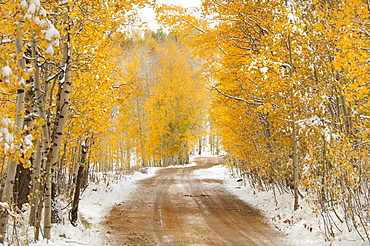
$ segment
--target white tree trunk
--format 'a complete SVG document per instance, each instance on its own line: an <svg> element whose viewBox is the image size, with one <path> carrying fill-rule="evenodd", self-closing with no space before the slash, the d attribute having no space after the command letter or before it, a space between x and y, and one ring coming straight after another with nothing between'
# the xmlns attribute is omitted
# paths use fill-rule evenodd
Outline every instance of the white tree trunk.
<svg viewBox="0 0 370 246"><path fill-rule="evenodd" d="M5 182L3 192L0 201L8 204L9 210L12 206L13 202L13 189L15 178L17 165L17 161L10 160L7 167L6 172ZM21 88L17 90L17 98L16 119L16 123L17 131L22 129L24 120L22 114L24 107L25 89ZM20 57L17 62L19 67L24 71L26 67L22 49L23 49L22 34L19 30L22 30L23 26L23 21L20 21L20 26L18 27L17 34L15 39L16 51L17 57ZM7 210L2 209L0 213L0 243L4 243L6 236L6 229L8 222L8 214ZM18 79L19 81L23 78L19 75Z"/></svg>
<svg viewBox="0 0 370 246"><path fill-rule="evenodd" d="M49 132L49 128L47 124L46 107L45 95L41 92L42 90L40 82L40 69L38 64L37 49L37 42L35 37L33 37L32 47L32 56L35 60L34 61L34 74L33 78L35 94L36 98L36 106L38 114L40 119L43 119L44 123L41 125L42 129L42 141L37 140L36 144L37 150L34 162L32 176L31 206L30 217L30 225L34 226L38 225L36 223L38 215L37 212L39 206L40 196L40 172L43 166L43 161L50 141ZM38 236L35 236L36 241ZM43 89L46 91L46 88Z"/></svg>
<svg viewBox="0 0 370 246"><path fill-rule="evenodd" d="M7 204L7 207L0 212L0 243L4 243L6 236L6 232L8 221L8 209L11 209L13 202L13 190L15 178L16 174L17 162L13 160L10 160L7 167L6 171L6 175L4 187L3 192L1 199L2 202ZM17 89L17 102L16 125L18 129L22 129L23 125L23 118L21 114L24 109L24 105L25 91L24 89Z"/></svg>
<svg viewBox="0 0 370 246"><path fill-rule="evenodd" d="M48 154L46 166L45 171L46 182L45 189L45 205L44 232L44 236L47 240L51 238L51 220L52 198L52 177L55 173L55 168L57 164L58 159L66 122L68 114L71 82L71 50L69 46L69 32L64 36L62 41L63 45L62 49L63 55L62 61L64 73L63 79L59 83L59 89L57 105L57 109L53 133L52 133L50 150ZM68 19L67 13L63 20L67 21Z"/></svg>

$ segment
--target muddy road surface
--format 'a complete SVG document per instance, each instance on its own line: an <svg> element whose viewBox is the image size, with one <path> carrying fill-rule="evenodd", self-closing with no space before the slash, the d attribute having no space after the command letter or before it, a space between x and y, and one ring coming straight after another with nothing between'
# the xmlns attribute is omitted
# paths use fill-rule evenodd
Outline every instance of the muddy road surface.
<svg viewBox="0 0 370 246"><path fill-rule="evenodd" d="M259 212L228 192L224 187L221 180L207 179L200 179L192 174L195 170L207 168L220 164L221 159L213 157L199 157L194 160L197 166L161 169L154 177L139 181L137 190L124 202L116 205L111 211L105 222L105 226L109 245L140 245L144 246L157 245L167 245L171 246L184 245L231 245L235 246L264 245L287 245L282 238L283 236L266 223L264 218Z"/></svg>

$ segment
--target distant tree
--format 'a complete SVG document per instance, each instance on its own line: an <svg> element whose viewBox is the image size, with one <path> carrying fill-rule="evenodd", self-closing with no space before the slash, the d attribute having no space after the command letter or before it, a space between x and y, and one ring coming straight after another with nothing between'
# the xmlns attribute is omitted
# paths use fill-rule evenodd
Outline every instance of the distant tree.
<svg viewBox="0 0 370 246"><path fill-rule="evenodd" d="M205 111L207 103L207 92L200 75L200 67L201 61L193 55L191 50L182 44L169 38L162 32L153 32L150 36L146 35L143 39L137 35L129 50L124 50L126 58L123 62L123 68L128 86L134 88L127 101L121 106L119 115L124 133L124 143L132 147L132 149L141 160L143 165L153 164L158 165L182 164L187 162L190 145L196 141L196 136L203 124L202 115Z"/></svg>

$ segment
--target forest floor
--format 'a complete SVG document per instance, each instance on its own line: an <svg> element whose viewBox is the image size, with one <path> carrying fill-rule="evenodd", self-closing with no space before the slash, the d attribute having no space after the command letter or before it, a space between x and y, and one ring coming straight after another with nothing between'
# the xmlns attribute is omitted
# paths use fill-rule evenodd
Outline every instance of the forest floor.
<svg viewBox="0 0 370 246"><path fill-rule="evenodd" d="M223 245L288 245L282 233L276 230L270 226L260 212L226 190L221 179L200 179L199 176L193 175L194 171L208 168L220 164L222 160L216 157L198 157L193 160L197 165L184 167L168 168L159 170L154 177L138 181L137 188L126 201L115 205L103 223L107 231L109 245Z"/></svg>

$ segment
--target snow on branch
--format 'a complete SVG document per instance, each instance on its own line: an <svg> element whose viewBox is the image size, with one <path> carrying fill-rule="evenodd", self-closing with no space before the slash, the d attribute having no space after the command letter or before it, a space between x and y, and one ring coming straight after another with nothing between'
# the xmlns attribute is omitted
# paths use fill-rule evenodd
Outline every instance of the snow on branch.
<svg viewBox="0 0 370 246"><path fill-rule="evenodd" d="M0 40L0 44L6 44L13 43L14 40L13 40L9 38L7 38L2 35L2 39Z"/></svg>
<svg viewBox="0 0 370 246"><path fill-rule="evenodd" d="M7 65L3 67L2 70L2 76L4 77L4 81L8 84L10 84L10 78L13 74L9 66Z"/></svg>
<svg viewBox="0 0 370 246"><path fill-rule="evenodd" d="M124 83L114 86L110 87L113 89L117 89L121 87L122 86L129 84L130 83Z"/></svg>
<svg viewBox="0 0 370 246"><path fill-rule="evenodd" d="M9 204L5 202L0 202L0 208L6 211L10 216L15 217L17 216L9 210Z"/></svg>
<svg viewBox="0 0 370 246"><path fill-rule="evenodd" d="M236 100L244 102L248 104L254 105L255 106L259 106L264 104L260 103L259 103L252 101L237 97L229 95L219 90L217 87L213 86L211 87L214 89L220 94L226 97Z"/></svg>

